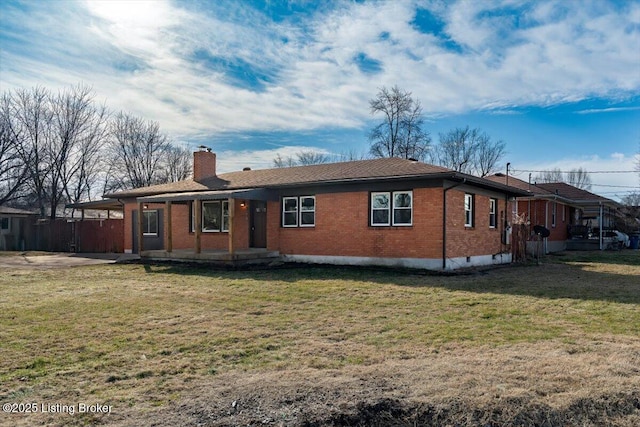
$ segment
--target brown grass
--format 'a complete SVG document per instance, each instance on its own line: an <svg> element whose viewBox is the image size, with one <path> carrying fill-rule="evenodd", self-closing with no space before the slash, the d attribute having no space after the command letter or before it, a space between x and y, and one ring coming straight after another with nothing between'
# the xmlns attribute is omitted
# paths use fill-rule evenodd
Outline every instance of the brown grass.
<svg viewBox="0 0 640 427"><path fill-rule="evenodd" d="M0 275L0 401L74 404L87 401L113 405L111 415L67 414L0 415L0 425L31 425L41 421L51 425L107 424L111 425L176 424L232 425L257 423L291 425L357 425L357 420L384 425L392 419L425 424L430 420L467 423L493 420L509 425L541 413L551 420L594 426L603 421L628 426L639 422L640 346L640 252L627 251L583 259L574 254L550 258L541 266L514 267L449 277L400 272L311 267L270 271L219 271L201 267L161 265L112 265L43 271L9 270Z"/></svg>

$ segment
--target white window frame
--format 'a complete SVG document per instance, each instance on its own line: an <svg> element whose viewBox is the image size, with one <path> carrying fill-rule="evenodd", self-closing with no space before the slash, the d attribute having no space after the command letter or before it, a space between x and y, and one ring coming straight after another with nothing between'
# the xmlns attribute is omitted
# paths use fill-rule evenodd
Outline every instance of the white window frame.
<svg viewBox="0 0 640 427"><path fill-rule="evenodd" d="M493 229L497 228L497 207L498 203L497 199L493 198L489 198L489 228Z"/></svg>
<svg viewBox="0 0 640 427"><path fill-rule="evenodd" d="M299 204L299 197L282 197L282 226L286 228L291 228L298 227L299 223L299 211L300 213ZM295 213L293 217L297 220L295 224L286 224L285 220L286 214L290 214ZM295 210L286 210L286 205L287 200L294 200L296 204L295 206Z"/></svg>
<svg viewBox="0 0 640 427"><path fill-rule="evenodd" d="M465 193L464 198L465 227L470 228L474 228L474 195L469 193Z"/></svg>
<svg viewBox="0 0 640 427"><path fill-rule="evenodd" d="M413 190L402 190L404 191L384 192L371 192L370 201L370 226L379 227L398 226L396 227L413 226ZM395 217L395 212L399 210L409 210L411 219L409 223L396 222ZM406 207L400 207L396 206L396 194L409 194L410 200L410 206ZM388 207L384 208L374 208L374 198L381 195L385 196L389 199ZM374 221L374 211L386 211L388 219L385 223L380 222L376 223Z"/></svg>
<svg viewBox="0 0 640 427"><path fill-rule="evenodd" d="M190 231L191 233L195 233L196 218L196 214L195 210L196 204L200 202L199 200L195 201L191 201L190 206L190 217L191 215L190 224Z"/></svg>
<svg viewBox="0 0 640 427"><path fill-rule="evenodd" d="M221 200L209 200L207 201L201 201L201 231L204 233L220 233L221 231L223 218L222 220ZM206 205L213 205L217 205L218 214L220 212L220 229L205 229L205 215Z"/></svg>
<svg viewBox="0 0 640 427"><path fill-rule="evenodd" d="M552 228L555 228L556 226L557 214L557 202L554 201L552 204L551 221Z"/></svg>
<svg viewBox="0 0 640 427"><path fill-rule="evenodd" d="M391 199L391 192L372 192L370 198L371 202L370 213L370 225L376 227L387 226L391 226L391 207L393 203ZM379 195L383 195L387 196L388 200L388 206L385 208L374 208L373 203L374 198ZM374 223L374 211L387 211L387 221L384 223Z"/></svg>
<svg viewBox="0 0 640 427"><path fill-rule="evenodd" d="M222 200L221 203L221 231L224 232L228 232L229 230L229 200ZM226 207L226 215L225 212L225 205ZM226 219L226 227L225 224L225 217Z"/></svg>
<svg viewBox="0 0 640 427"><path fill-rule="evenodd" d="M392 198L391 203L391 220L393 226L413 226L413 193L410 189L409 191L396 191L391 194ZM409 210L411 220L407 223L396 223L395 214L396 210ZM396 207L396 194L409 194L410 200L410 205L407 207Z"/></svg>
<svg viewBox="0 0 640 427"><path fill-rule="evenodd" d="M143 210L142 212L143 218L142 222L143 228L143 236L158 236L159 224L158 222L159 218L158 211L156 210ZM146 214L151 214L155 215L156 220L155 223L155 232L147 231L148 225L149 225L149 221L147 219L145 228L145 215L148 215Z"/></svg>
<svg viewBox="0 0 640 427"><path fill-rule="evenodd" d="M299 198L298 205L299 217L298 221L299 227L315 227L315 223L316 201L316 196L300 196ZM313 223L309 224L303 224L302 217L304 213L313 213ZM303 199L313 199L313 209L309 210L303 209Z"/></svg>

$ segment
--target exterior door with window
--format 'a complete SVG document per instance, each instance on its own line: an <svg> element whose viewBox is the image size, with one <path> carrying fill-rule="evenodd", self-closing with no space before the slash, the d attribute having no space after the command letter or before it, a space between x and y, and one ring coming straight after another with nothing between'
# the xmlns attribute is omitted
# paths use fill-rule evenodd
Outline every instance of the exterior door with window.
<svg viewBox="0 0 640 427"><path fill-rule="evenodd" d="M251 239L250 246L256 248L266 248L267 244L266 226L267 224L267 204L263 201L251 201L250 206L251 206L250 225L250 235Z"/></svg>
<svg viewBox="0 0 640 427"><path fill-rule="evenodd" d="M143 250L160 250L164 248L163 231L163 209L152 210L144 211L143 224ZM137 219L138 211L133 209L132 214L132 231L133 253L138 253L138 223Z"/></svg>

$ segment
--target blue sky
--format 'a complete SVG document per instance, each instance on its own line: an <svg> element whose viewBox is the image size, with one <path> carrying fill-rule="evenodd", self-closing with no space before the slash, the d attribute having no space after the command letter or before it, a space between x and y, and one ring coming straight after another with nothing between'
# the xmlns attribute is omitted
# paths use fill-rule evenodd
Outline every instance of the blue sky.
<svg viewBox="0 0 640 427"><path fill-rule="evenodd" d="M273 157L310 149L332 154L368 150L367 134L375 122L368 109L368 102L382 86L397 85L421 101L432 138L455 127L478 127L507 144L507 160L516 171L584 167L592 171L631 171L640 148L640 2L595 0L477 1L171 1L16 1L0 1L0 84L2 90L40 85L55 89L81 83L93 86L97 99L116 111L121 109L155 121L176 141L194 148L203 143L217 151L220 171L271 166ZM639 184L638 174L593 174L594 192L615 198ZM520 178L527 180L528 172L516 172Z"/></svg>

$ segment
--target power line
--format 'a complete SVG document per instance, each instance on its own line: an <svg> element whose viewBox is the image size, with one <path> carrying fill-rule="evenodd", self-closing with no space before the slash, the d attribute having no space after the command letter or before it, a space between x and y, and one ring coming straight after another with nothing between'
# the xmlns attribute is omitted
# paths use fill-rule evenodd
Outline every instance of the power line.
<svg viewBox="0 0 640 427"><path fill-rule="evenodd" d="M548 172L573 174L577 171L570 171L548 170L528 170L510 169L510 172L519 172L540 173L544 173ZM607 174L628 173L636 173L639 171L586 171L584 170L579 173L592 174Z"/></svg>
<svg viewBox="0 0 640 427"><path fill-rule="evenodd" d="M640 190L640 185L636 186L615 185L600 184L589 184L593 186L603 187L622 188L629 188L636 189Z"/></svg>

